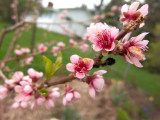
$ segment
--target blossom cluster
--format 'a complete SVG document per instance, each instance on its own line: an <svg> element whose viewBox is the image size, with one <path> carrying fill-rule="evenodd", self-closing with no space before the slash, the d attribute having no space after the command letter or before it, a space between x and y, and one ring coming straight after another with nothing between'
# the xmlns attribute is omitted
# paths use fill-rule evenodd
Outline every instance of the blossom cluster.
<svg viewBox="0 0 160 120"><path fill-rule="evenodd" d="M68 77L72 77L73 79L68 79L61 81L60 79L60 84L68 82L74 79L76 79L81 82L87 83L89 90L89 95L93 98L95 98L96 92L101 92L105 84L105 81L103 75L108 72L105 70L99 70L91 74L90 72L98 62L98 65L103 63L102 58L110 54L122 56L124 57L124 60L138 67L144 67L140 62L146 60L144 53L148 48L147 46L149 41L144 39L148 32L144 32L134 37L130 37L132 33L131 33L133 29L125 28L131 25L142 17L143 19L148 13L148 4L144 5L138 10L139 2L135 2L130 5L124 5L121 10L123 17L119 19L123 22L123 25L125 34L123 35L118 28L109 25L105 23L93 23L87 28L87 32L84 37L83 42L78 43L72 39L69 40L69 48L75 46L79 47L82 51L86 51L89 46L86 42L91 41L93 50L100 53L93 59L89 58L83 58L75 54L70 57L71 62L66 65L66 69L71 72ZM20 107L25 108L29 107L32 109L37 106L44 105L46 106L46 108L54 107L54 100L60 96L59 88L48 88L55 83L50 86L47 78L47 80L43 78L43 73L37 71L32 68L28 68L27 75L20 71L14 73L10 80L5 80L5 85L0 85L0 99L6 98L9 92L12 91L16 92L12 108L16 108ZM65 86L65 93L63 94L63 98L62 102L64 105L71 104L72 101L80 99L81 97L80 93L75 89L74 89L67 83ZM55 56L57 56L58 52L65 49L66 45L62 42L58 42L55 46L52 47L51 53ZM15 49L16 57L25 56L30 53L30 49L27 48ZM39 44L37 48L39 54L44 53L48 50L47 45L43 44ZM51 72L49 75L53 73L60 66L55 64L54 67L49 63L49 69L51 66ZM144 20L136 24L136 28L144 27ZM26 63L30 64L34 57L26 57ZM63 19L66 17L67 11L63 11L60 17ZM112 7L112 11L119 10L119 7L116 6ZM106 16L98 16L98 19L104 18ZM53 69L55 66L58 66L57 68ZM57 64L62 63L58 61ZM121 36L121 38L118 37Z"/></svg>

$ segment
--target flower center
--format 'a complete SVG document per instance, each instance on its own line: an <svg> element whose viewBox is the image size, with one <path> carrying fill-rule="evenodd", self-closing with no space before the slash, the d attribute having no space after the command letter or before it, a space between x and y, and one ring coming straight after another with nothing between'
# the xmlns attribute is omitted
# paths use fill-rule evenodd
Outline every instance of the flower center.
<svg viewBox="0 0 160 120"><path fill-rule="evenodd" d="M104 30L103 32L98 32L97 36L96 37L98 38L97 42L97 46L101 47L99 48L105 48L103 49L108 48L110 48L114 39L111 38L111 35L109 31Z"/></svg>
<svg viewBox="0 0 160 120"><path fill-rule="evenodd" d="M130 49L129 50L131 54L139 59L143 59L144 56L141 49L139 47L133 46L128 48Z"/></svg>

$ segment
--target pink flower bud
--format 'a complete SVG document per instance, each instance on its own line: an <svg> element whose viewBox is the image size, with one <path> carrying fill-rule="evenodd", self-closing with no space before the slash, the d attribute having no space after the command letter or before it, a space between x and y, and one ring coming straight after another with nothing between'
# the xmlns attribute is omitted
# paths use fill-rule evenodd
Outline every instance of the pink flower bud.
<svg viewBox="0 0 160 120"><path fill-rule="evenodd" d="M59 48L57 47L53 47L52 50L53 55L56 56L57 56L58 52L59 52Z"/></svg>
<svg viewBox="0 0 160 120"><path fill-rule="evenodd" d="M34 68L29 68L28 70L28 74L30 78L31 78L33 82L37 82L37 80L41 78L43 75L43 73L42 72L38 72L33 69Z"/></svg>
<svg viewBox="0 0 160 120"><path fill-rule="evenodd" d="M43 53L47 51L47 47L42 44L40 44L39 46L38 44L38 49L40 53Z"/></svg>
<svg viewBox="0 0 160 120"><path fill-rule="evenodd" d="M63 42L59 42L58 44L57 42L57 46L61 49L62 49L66 46L65 45Z"/></svg>
<svg viewBox="0 0 160 120"><path fill-rule="evenodd" d="M75 100L80 99L81 96L80 95L78 92L72 89L67 85L66 88L66 92L63 98L63 105L66 106L66 105L71 103L71 102Z"/></svg>
<svg viewBox="0 0 160 120"><path fill-rule="evenodd" d="M77 42L71 39L70 38L70 42L69 40L71 46L77 45Z"/></svg>
<svg viewBox="0 0 160 120"><path fill-rule="evenodd" d="M86 81L89 85L89 93L92 98L95 98L95 93L97 92L101 92L103 88L105 83L104 80L103 76L101 76L107 72L108 71L102 70L100 70L96 72L92 75L87 76L87 81Z"/></svg>

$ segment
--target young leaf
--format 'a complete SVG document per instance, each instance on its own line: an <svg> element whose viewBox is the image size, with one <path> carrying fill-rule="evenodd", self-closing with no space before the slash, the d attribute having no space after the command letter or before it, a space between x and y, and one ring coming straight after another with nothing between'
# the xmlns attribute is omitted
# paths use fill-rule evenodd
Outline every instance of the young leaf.
<svg viewBox="0 0 160 120"><path fill-rule="evenodd" d="M52 72L53 64L51 60L45 56L43 56L43 60L45 68L46 78L48 81L52 76Z"/></svg>
<svg viewBox="0 0 160 120"><path fill-rule="evenodd" d="M54 64L52 72L52 75L54 75L57 70L61 67L62 63L62 52L60 51L57 56L57 58Z"/></svg>

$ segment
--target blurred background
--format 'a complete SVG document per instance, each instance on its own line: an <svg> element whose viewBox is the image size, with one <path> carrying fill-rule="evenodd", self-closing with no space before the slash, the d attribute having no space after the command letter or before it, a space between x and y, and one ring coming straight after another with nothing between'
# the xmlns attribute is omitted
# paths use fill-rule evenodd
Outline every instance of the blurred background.
<svg viewBox="0 0 160 120"><path fill-rule="evenodd" d="M146 57L146 61L142 62L145 68L137 68L133 65L128 64L122 57L118 56L108 55L116 60L116 62L113 66L109 66L99 69L104 69L109 72L105 75L106 84L102 93L98 93L95 100L91 99L88 93L88 86L82 83L72 82L73 86L81 92L82 99L67 107L63 107L61 100L55 102L55 108L48 110L42 107L34 110L33 113L30 109L24 110L19 109L14 111L10 110L11 101L8 99L4 102L5 108L4 110L7 120L22 120L20 119L28 120L32 119L37 120L160 120L160 113L159 115L160 106L159 102L160 98L160 23L160 0L138 0L142 5L145 4L149 4L149 13L145 21L145 26L133 32L132 36L135 36L143 32L150 32L145 39L149 40L148 51L145 53ZM12 26L22 20L23 16L26 21L33 21L37 24L28 24L20 28L20 34L17 38L14 48L25 47L31 48L33 51L37 48L37 44L41 43L48 44L53 43L53 45L49 46L47 50L51 50L54 45L61 41L69 47L69 40L72 39L81 44L84 40L89 47L83 46L74 46L73 48L62 51L63 55L63 65L61 70L59 70L53 80L69 74L69 72L65 71L65 66L69 61L70 56L77 53L79 56L92 58L97 54L91 49L91 44L87 42L85 34L86 32L86 28L93 22L105 22L110 25L115 26L122 30L122 24L119 19L121 15L121 7L125 4L131 4L137 0L4 0L0 0L0 33L4 29ZM42 54L34 57L31 65L27 65L15 60L5 64L3 70L8 77L12 75L13 72L22 70L25 73L30 66L37 70L45 72L42 59ZM4 59L7 52L15 35L15 30L5 35L0 47L0 60ZM54 61L56 58L50 54L44 54ZM15 1L17 6L17 12L14 11L15 5ZM14 57L14 51L11 52L11 57ZM28 11L25 14L26 6ZM63 89L63 86L57 86L59 87ZM95 69L90 72L93 73ZM0 83L3 83L2 79Z"/></svg>

